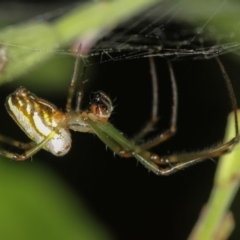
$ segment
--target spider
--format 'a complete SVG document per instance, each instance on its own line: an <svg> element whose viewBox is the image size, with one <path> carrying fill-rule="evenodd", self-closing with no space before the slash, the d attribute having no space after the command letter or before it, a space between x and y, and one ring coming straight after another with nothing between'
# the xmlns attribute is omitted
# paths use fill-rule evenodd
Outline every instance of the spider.
<svg viewBox="0 0 240 240"><path fill-rule="evenodd" d="M81 102L83 95L82 76L80 79L81 86L77 92L76 97L77 101L75 109L72 108L73 97L75 96L76 81L79 63L81 56L81 44L78 49L78 53L75 62L73 74L68 91L68 95L65 112L61 111L53 104L45 100L40 98L28 91L23 87L19 87L16 91L7 97L5 104L7 110L10 115L19 126L28 136L33 141L29 143L23 143L4 136L0 136L1 141L19 148L25 150L23 154L18 154L0 149L0 154L11 159L22 161L30 157L40 150L44 149L57 156L63 156L71 149L71 141L70 130L81 132L95 133L114 153L126 158L134 157L144 165L149 170L158 175L168 175L208 158L217 157L227 152L231 151L234 146L239 140L239 135L237 113L237 105L233 89L229 78L219 58L215 58L223 74L231 100L235 117L235 136L229 141L213 149L204 152L178 155L159 156L149 151L152 147L160 144L168 139L175 134L176 130L177 108L177 87L172 66L170 61L168 61L173 97L172 111L170 125L169 129L150 141L140 145L137 144L153 127L157 121L158 103L157 86L157 79L154 59L150 58L150 66L152 78L153 92L153 100L151 120L147 124L134 139L128 139L108 121L113 109L112 101L104 92L100 91L92 93L88 110L81 110Z"/></svg>

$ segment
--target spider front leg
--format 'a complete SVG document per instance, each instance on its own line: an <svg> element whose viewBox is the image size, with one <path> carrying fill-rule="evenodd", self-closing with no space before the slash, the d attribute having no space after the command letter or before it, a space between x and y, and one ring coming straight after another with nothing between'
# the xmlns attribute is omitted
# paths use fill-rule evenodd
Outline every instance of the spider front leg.
<svg viewBox="0 0 240 240"><path fill-rule="evenodd" d="M94 117L91 120L91 114L85 117L85 121L93 130L102 141L114 152L119 155L123 157L128 157L133 156L139 161L148 169L158 175L168 175L173 173L179 170L195 163L194 161L175 163L171 164L167 158L162 158L157 155L152 153L145 150L141 150L131 141L126 138L115 128L109 123L105 123L101 121L95 121ZM135 151L131 149L138 149L138 153L134 152ZM131 152L131 155L127 154Z"/></svg>
<svg viewBox="0 0 240 240"><path fill-rule="evenodd" d="M126 149L126 151L130 151L131 148L132 150L135 146L133 142L127 139L116 129L109 123L105 123L101 121L96 121L93 117L91 120L91 115L87 115L85 118L85 122L91 127L93 131L106 145L108 147L115 153L119 155L121 155L122 149ZM158 167L155 163L144 158L140 159L138 159L145 167L154 172L156 172L156 169L158 169Z"/></svg>
<svg viewBox="0 0 240 240"><path fill-rule="evenodd" d="M131 141L126 138L115 128L109 123L105 123L100 121L96 121L90 118L86 118L86 122L93 130L104 143L113 151L117 154L123 157L127 157L133 156L139 161L148 169L158 175L169 175L174 173L184 168L185 168L209 158L217 157L223 154L232 150L232 149L239 140L239 136L236 136L232 139L226 143L210 151L201 153L196 153L185 155L178 155L162 156L162 157L148 151L147 151L136 145Z"/></svg>

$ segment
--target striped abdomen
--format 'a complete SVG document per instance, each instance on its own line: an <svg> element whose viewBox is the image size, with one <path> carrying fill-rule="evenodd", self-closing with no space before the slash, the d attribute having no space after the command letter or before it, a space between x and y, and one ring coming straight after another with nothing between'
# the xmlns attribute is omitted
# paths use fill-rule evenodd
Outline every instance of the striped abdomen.
<svg viewBox="0 0 240 240"><path fill-rule="evenodd" d="M28 91L23 87L19 87L15 92L7 97L5 104L6 108L8 112L14 120L29 137L30 138L37 143L39 143L51 133L58 124L64 117L64 113L58 110L56 106L40 98ZM69 150L71 146L71 137L69 132L65 124L44 147L45 150L49 151L55 155L60 156L66 154Z"/></svg>

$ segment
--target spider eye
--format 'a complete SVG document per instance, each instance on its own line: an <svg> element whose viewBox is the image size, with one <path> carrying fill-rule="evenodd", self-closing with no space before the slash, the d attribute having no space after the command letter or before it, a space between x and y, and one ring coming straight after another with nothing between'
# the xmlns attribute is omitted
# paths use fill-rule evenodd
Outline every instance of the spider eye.
<svg viewBox="0 0 240 240"><path fill-rule="evenodd" d="M103 92L102 91L98 91L96 92L92 92L90 96L90 106L94 104L100 107L105 109L110 115L113 109L112 102L110 98Z"/></svg>
<svg viewBox="0 0 240 240"><path fill-rule="evenodd" d="M104 100L102 96L102 94L106 95L102 92L98 91L96 92L92 92L90 95L90 106L94 104L102 107L103 108L107 109L107 106L105 106Z"/></svg>
<svg viewBox="0 0 240 240"><path fill-rule="evenodd" d="M100 91L96 91L98 92L91 92L90 95L90 104L94 102L97 103L95 102L100 102L101 100L101 96Z"/></svg>
<svg viewBox="0 0 240 240"><path fill-rule="evenodd" d="M113 109L112 102L108 96L103 92L102 91L98 91L96 92L92 92L90 96L90 110L93 114L98 116L99 117L104 121L107 121L110 116Z"/></svg>

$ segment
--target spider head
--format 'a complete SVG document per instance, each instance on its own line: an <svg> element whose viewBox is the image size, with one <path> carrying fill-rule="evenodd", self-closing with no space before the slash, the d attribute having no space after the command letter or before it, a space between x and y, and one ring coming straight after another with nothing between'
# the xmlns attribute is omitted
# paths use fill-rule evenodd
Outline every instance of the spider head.
<svg viewBox="0 0 240 240"><path fill-rule="evenodd" d="M96 92L92 92L90 96L90 112L94 114L94 115L98 117L98 119L104 122L107 122L109 117L110 117L113 110L113 107L111 99L103 92L102 91L98 91Z"/></svg>

